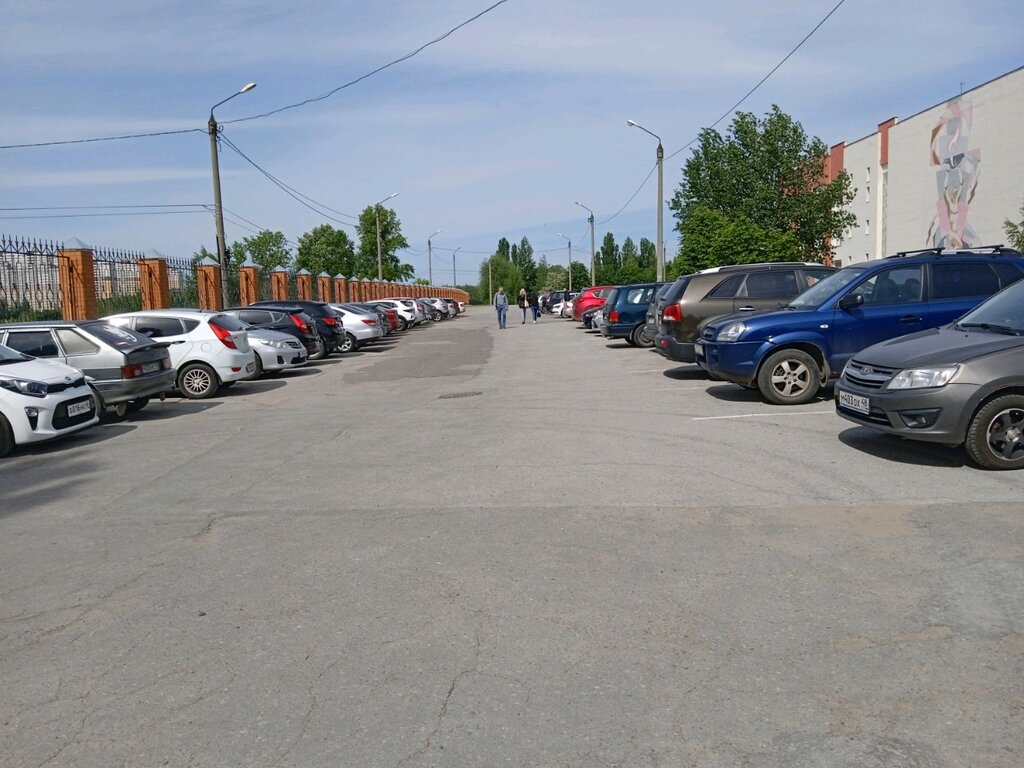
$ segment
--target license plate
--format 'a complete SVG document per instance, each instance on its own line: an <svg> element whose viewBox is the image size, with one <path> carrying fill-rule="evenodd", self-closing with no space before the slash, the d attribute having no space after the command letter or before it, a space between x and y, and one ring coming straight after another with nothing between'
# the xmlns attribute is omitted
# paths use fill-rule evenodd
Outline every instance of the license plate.
<svg viewBox="0 0 1024 768"><path fill-rule="evenodd" d="M250 373L254 372L255 368L255 363L253 362L249 362L246 367L246 373Z"/></svg>
<svg viewBox="0 0 1024 768"><path fill-rule="evenodd" d="M161 370L161 363L157 361L143 364L142 369L142 373L150 373Z"/></svg>
<svg viewBox="0 0 1024 768"><path fill-rule="evenodd" d="M852 393L844 391L839 391L838 396L838 401L840 405L849 409L866 415L870 413L870 400L868 397L856 395Z"/></svg>
<svg viewBox="0 0 1024 768"><path fill-rule="evenodd" d="M696 357L704 357L704 352L703 343L700 341L696 341L694 349Z"/></svg>
<svg viewBox="0 0 1024 768"><path fill-rule="evenodd" d="M67 411L68 417L74 417L89 413L92 409L92 405L90 401L84 401L76 403L71 403L67 405Z"/></svg>

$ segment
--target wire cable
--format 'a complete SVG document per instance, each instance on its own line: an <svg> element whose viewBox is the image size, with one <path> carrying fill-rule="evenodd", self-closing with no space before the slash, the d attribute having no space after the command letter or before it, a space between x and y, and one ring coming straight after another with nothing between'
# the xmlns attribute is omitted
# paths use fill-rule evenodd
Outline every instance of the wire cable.
<svg viewBox="0 0 1024 768"><path fill-rule="evenodd" d="M630 198L619 208L617 212L608 218L596 223L595 226L599 225L602 226L610 222L623 212L632 202L642 190L651 176L657 168L657 163L655 163L645 177L639 186Z"/></svg>
<svg viewBox="0 0 1024 768"><path fill-rule="evenodd" d="M123 216L140 216L175 215L201 213L206 212L199 210L174 210L172 211L166 210L160 211L115 212L103 213L50 214L18 216L0 216L0 220L56 219L71 218L108 217Z"/></svg>
<svg viewBox="0 0 1024 768"><path fill-rule="evenodd" d="M0 150L82 144L100 142L183 134L196 132L206 134L207 130L196 128L191 129L184 129L112 136L70 140L64 140L4 145L0 145Z"/></svg>

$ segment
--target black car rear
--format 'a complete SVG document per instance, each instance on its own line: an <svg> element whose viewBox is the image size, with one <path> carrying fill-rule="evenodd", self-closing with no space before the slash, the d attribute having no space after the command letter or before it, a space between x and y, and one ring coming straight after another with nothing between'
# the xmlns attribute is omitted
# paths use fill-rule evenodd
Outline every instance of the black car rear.
<svg viewBox="0 0 1024 768"><path fill-rule="evenodd" d="M308 355L314 355L319 347L319 337L315 321L300 307L295 305L286 307L237 307L223 310L224 314L229 314L255 328L278 331L293 336L303 344Z"/></svg>
<svg viewBox="0 0 1024 768"><path fill-rule="evenodd" d="M251 308L262 307L271 307L284 310L298 306L306 314L314 320L320 342L316 351L310 354L310 359L319 359L340 348L345 341L345 334L342 319L326 302L307 300L291 300L287 301L258 301L250 305Z"/></svg>

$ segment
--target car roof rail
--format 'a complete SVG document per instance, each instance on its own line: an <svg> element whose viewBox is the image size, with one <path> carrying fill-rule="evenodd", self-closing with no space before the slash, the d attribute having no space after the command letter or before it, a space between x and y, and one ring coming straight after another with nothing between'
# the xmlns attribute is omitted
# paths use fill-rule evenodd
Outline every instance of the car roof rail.
<svg viewBox="0 0 1024 768"><path fill-rule="evenodd" d="M933 247L914 250L900 251L886 259L899 258L932 253L942 257L973 254L983 255L987 253L993 255L1022 256L1017 249L1000 244L973 246L966 246L959 248L953 248Z"/></svg>

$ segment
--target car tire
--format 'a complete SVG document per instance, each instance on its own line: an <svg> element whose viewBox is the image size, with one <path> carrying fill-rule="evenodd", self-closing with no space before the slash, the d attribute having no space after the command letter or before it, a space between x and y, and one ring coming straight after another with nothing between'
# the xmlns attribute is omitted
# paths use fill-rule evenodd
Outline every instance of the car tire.
<svg viewBox="0 0 1024 768"><path fill-rule="evenodd" d="M645 325L640 325L635 328L630 337L632 345L641 348L652 348L655 342L647 336Z"/></svg>
<svg viewBox="0 0 1024 768"><path fill-rule="evenodd" d="M178 374L177 387L180 393L188 399L204 399L214 396L220 387L216 373L208 366L202 363L191 363L182 367Z"/></svg>
<svg viewBox="0 0 1024 768"><path fill-rule="evenodd" d="M126 407L127 413L135 413L140 411L146 407L150 401L150 397L143 397L127 402Z"/></svg>
<svg viewBox="0 0 1024 768"><path fill-rule="evenodd" d="M409 325L408 321L404 317L400 317L398 323L398 331L402 332L406 331Z"/></svg>
<svg viewBox="0 0 1024 768"><path fill-rule="evenodd" d="M971 419L964 444L965 449L970 459L983 468L997 470L1024 469L1024 395L1011 394L995 398L980 408Z"/></svg>
<svg viewBox="0 0 1024 768"><path fill-rule="evenodd" d="M352 333L346 331L344 339L338 349L340 353L344 354L349 352L358 350L359 345Z"/></svg>
<svg viewBox="0 0 1024 768"><path fill-rule="evenodd" d="M6 418L0 413L0 457L6 456L14 448L15 444L12 428Z"/></svg>
<svg viewBox="0 0 1024 768"><path fill-rule="evenodd" d="M758 389L767 401L781 405L795 405L807 403L816 397L821 385L821 377L817 363L811 355L799 349L783 349L769 356L762 365L757 378Z"/></svg>
<svg viewBox="0 0 1024 768"><path fill-rule="evenodd" d="M308 360L319 360L325 358L329 353L329 349L325 339L321 336L317 335L316 349L308 355Z"/></svg>
<svg viewBox="0 0 1024 768"><path fill-rule="evenodd" d="M264 375L264 367L260 356L258 353L254 355L254 372L248 377L248 380L256 380L260 378Z"/></svg>

